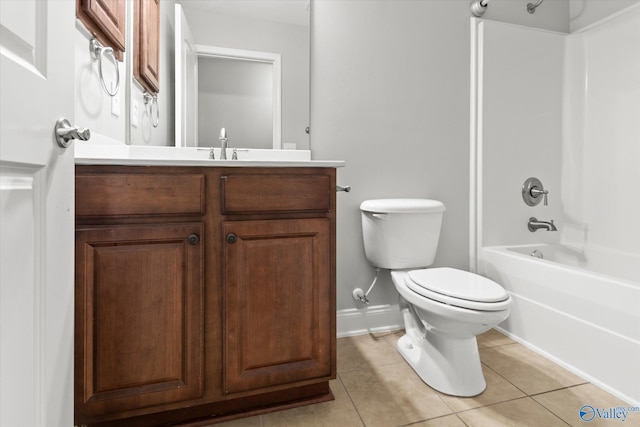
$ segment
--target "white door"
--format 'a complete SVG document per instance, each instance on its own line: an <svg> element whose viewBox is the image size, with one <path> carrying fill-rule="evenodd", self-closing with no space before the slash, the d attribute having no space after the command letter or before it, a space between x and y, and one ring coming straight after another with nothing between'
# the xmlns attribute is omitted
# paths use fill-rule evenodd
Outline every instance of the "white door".
<svg viewBox="0 0 640 427"><path fill-rule="evenodd" d="M197 49L186 18L180 4L175 4L175 100L175 112L176 146L183 147L196 147L198 136L198 56Z"/></svg>
<svg viewBox="0 0 640 427"><path fill-rule="evenodd" d="M0 427L43 426L52 427L73 425L73 369L74 277L73 273L74 233L74 162L73 145L66 149L59 147L53 136L53 129L57 119L64 117L74 121L74 63L75 1L0 0L0 313Z"/></svg>

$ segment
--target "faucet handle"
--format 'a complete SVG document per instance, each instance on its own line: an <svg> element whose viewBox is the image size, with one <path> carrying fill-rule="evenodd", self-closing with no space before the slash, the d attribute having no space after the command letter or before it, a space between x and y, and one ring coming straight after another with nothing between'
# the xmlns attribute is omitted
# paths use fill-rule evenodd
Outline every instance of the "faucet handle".
<svg viewBox="0 0 640 427"><path fill-rule="evenodd" d="M547 197L548 191L544 189L544 187L539 179L533 177L529 177L524 183L522 187L522 197L526 205L531 206L535 206L539 204L541 200L540 195L545 196L541 199L544 200L545 207L548 203Z"/></svg>
<svg viewBox="0 0 640 427"><path fill-rule="evenodd" d="M548 190L541 190L536 187L532 187L530 191L531 195L535 198L540 197L538 196L543 195L543 203L546 207L548 204L547 196L548 194Z"/></svg>

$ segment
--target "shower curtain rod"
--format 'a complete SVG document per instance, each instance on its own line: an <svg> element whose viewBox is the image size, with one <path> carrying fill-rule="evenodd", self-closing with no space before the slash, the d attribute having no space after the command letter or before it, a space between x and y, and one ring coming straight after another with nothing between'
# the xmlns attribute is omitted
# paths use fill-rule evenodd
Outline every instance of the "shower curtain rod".
<svg viewBox="0 0 640 427"><path fill-rule="evenodd" d="M489 0L472 0L471 5L471 12L474 16L479 17L483 16L488 6ZM536 8L540 6L544 0L538 0L534 3L528 3L526 7L527 11L531 14L535 13Z"/></svg>

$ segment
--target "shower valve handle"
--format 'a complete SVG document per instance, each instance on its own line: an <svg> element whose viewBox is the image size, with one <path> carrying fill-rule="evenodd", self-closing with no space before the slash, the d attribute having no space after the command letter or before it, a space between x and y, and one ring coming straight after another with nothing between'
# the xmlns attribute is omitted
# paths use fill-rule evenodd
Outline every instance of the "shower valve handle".
<svg viewBox="0 0 640 427"><path fill-rule="evenodd" d="M540 197L538 196L543 195L543 203L546 207L548 204L547 196L548 194L548 190L541 190L536 187L532 187L530 191L531 195L535 198Z"/></svg>
<svg viewBox="0 0 640 427"><path fill-rule="evenodd" d="M540 201L544 201L545 207L548 203L547 198L548 191L544 189L542 182L538 179L534 177L529 177L531 178L526 179L522 187L522 198L526 205L530 206L534 206L539 205ZM540 196L544 196L541 200Z"/></svg>

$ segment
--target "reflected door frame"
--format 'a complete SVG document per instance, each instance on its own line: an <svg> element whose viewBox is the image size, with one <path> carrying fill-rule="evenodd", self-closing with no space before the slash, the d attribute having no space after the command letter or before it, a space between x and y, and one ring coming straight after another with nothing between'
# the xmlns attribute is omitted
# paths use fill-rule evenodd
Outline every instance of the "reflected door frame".
<svg viewBox="0 0 640 427"><path fill-rule="evenodd" d="M273 149L282 149L281 138L281 55L277 53L264 52L212 46L196 44L195 47L198 57L215 58L230 59L244 61L251 61L271 64L273 68L272 95L273 139Z"/></svg>

